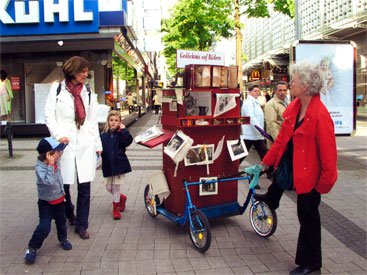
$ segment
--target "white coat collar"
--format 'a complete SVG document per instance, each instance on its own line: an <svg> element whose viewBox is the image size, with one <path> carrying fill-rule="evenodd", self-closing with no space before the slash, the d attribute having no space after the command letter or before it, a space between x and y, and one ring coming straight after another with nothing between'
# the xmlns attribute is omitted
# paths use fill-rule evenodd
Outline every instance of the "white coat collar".
<svg viewBox="0 0 367 275"><path fill-rule="evenodd" d="M248 94L248 100L250 100L254 102L259 105L260 105L260 102L257 100L259 99L257 99L252 96Z"/></svg>

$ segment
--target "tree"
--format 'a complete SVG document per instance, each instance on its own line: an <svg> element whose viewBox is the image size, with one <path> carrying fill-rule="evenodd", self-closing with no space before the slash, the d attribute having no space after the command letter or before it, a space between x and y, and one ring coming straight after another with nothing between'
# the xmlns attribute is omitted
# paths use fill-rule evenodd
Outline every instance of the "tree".
<svg viewBox="0 0 367 275"><path fill-rule="evenodd" d="M182 0L177 2L173 9L171 18L162 21L162 32L166 32L162 39L165 45L163 52L167 60L169 72L173 74L177 72L176 67L176 49L198 50L207 51L213 44L217 38L222 37L227 38L233 35L234 24L233 19L229 16L233 13L231 0Z"/></svg>
<svg viewBox="0 0 367 275"><path fill-rule="evenodd" d="M240 15L245 14L250 17L269 17L269 4L273 5L274 10L293 17L294 13L294 0L200 0L181 0L173 7L172 16L168 19L162 21L162 30L165 34L162 39L164 46L163 53L167 60L168 69L171 74L177 73L176 64L176 49L195 50L209 50L218 39L231 37L234 33L236 27L236 32L238 37L241 28ZM234 6L237 4L240 11L235 21L234 17Z"/></svg>
<svg viewBox="0 0 367 275"><path fill-rule="evenodd" d="M270 17L269 10L269 5L273 5L273 10L285 14L292 18L294 17L294 0L239 0L239 5L243 7L244 8L244 12L243 13L247 14L248 17Z"/></svg>

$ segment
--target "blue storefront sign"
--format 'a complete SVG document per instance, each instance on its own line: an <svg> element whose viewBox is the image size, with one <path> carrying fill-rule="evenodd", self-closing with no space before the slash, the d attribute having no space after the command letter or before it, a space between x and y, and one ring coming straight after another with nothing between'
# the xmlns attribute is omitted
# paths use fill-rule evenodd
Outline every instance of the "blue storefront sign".
<svg viewBox="0 0 367 275"><path fill-rule="evenodd" d="M125 25L127 6L126 0L26 0L22 1L14 0L0 0L0 32L1 36L31 35L76 33L98 33L99 27L114 26L121 26Z"/></svg>

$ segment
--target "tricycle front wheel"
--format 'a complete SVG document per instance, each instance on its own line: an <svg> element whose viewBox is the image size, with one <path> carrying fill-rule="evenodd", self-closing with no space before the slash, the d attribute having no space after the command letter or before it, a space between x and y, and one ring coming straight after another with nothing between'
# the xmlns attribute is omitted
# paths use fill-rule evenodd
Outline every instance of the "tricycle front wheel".
<svg viewBox="0 0 367 275"><path fill-rule="evenodd" d="M205 215L202 211L198 210L195 210L191 212L191 225L189 222L189 233L191 241L197 251L202 252L204 252L208 250L211 244L211 232L209 223L206 216Z"/></svg>
<svg viewBox="0 0 367 275"><path fill-rule="evenodd" d="M252 227L257 234L264 238L269 237L274 233L277 227L277 216L275 210L271 209L265 202L260 201L256 201L251 207L250 210L249 215Z"/></svg>
<svg viewBox="0 0 367 275"><path fill-rule="evenodd" d="M156 207L156 199L154 195L150 192L150 188L149 185L150 184L146 185L144 192L144 199L145 207L149 215L153 217L157 216Z"/></svg>

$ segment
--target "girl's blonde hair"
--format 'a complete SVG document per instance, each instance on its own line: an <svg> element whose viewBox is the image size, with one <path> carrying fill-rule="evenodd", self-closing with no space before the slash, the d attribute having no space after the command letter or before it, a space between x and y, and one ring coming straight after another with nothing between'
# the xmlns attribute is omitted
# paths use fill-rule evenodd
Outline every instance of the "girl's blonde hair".
<svg viewBox="0 0 367 275"><path fill-rule="evenodd" d="M108 123L111 116L117 116L119 119L121 123L122 120L121 115L119 111L113 110L109 112L107 118L107 120L105 126L103 130L103 132L108 132L110 130L109 125L109 123Z"/></svg>

